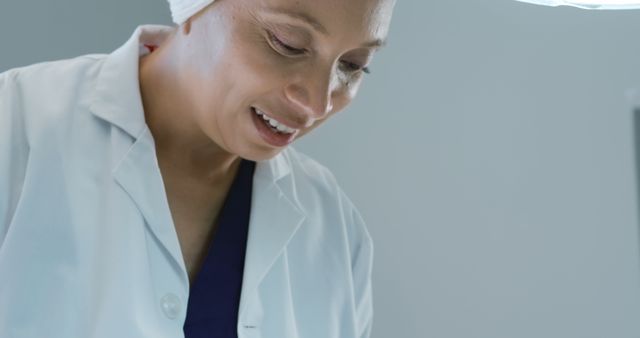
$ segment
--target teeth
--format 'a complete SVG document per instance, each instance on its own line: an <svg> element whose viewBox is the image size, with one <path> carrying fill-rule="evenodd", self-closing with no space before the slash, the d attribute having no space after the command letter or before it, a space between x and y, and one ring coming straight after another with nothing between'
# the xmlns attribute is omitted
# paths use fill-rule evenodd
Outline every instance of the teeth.
<svg viewBox="0 0 640 338"><path fill-rule="evenodd" d="M289 134L291 134L297 131L297 129L294 129L284 125L280 123L276 120L268 116L263 112L259 110L256 108L254 108L255 112L271 125L273 128L282 133Z"/></svg>

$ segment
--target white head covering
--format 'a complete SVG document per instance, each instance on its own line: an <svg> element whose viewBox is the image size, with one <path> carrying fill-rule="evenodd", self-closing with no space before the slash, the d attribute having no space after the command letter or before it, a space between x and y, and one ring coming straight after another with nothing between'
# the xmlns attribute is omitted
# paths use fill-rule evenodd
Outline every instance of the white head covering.
<svg viewBox="0 0 640 338"><path fill-rule="evenodd" d="M186 21L189 18L210 4L214 2L214 0L168 0L169 2L172 18L175 23L179 25Z"/></svg>

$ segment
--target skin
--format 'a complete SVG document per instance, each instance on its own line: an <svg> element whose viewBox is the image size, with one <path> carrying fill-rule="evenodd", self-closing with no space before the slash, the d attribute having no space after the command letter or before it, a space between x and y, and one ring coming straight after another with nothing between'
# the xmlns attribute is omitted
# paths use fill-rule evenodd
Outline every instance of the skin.
<svg viewBox="0 0 640 338"><path fill-rule="evenodd" d="M379 44L386 39L395 0L217 0L177 28L155 51L140 59L140 85L146 120L153 135L170 207L190 277L194 276L203 258L205 245L214 233L217 217L237 170L241 158L257 161L268 160L284 149L270 145L261 138L253 123L251 107L256 107L292 127L298 127L297 139L312 131L333 115L342 110L354 99L365 74L362 68L368 66ZM316 19L318 26L286 13L300 13Z"/></svg>

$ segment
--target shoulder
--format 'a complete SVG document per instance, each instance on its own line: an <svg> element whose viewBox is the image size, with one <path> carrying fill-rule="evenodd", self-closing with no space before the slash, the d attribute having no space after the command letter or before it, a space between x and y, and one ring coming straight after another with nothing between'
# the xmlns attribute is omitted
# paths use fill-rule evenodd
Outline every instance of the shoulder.
<svg viewBox="0 0 640 338"><path fill-rule="evenodd" d="M69 59L44 62L8 70L0 75L0 88L10 98L14 106L29 108L47 108L59 107L66 101L74 101L78 96L85 93L86 84L90 83L97 75L104 56L99 54L91 54Z"/></svg>
<svg viewBox="0 0 640 338"><path fill-rule="evenodd" d="M290 146L283 152L291 167L291 173L294 183L295 190L298 196L306 196L307 201L303 199L301 202L306 203L316 202L306 207L312 207L317 208L319 203L324 206L328 204L336 204L342 207L354 207L350 200L345 199L346 195L343 191L331 170L308 155ZM316 200L309 201L310 197L315 197Z"/></svg>
<svg viewBox="0 0 640 338"><path fill-rule="evenodd" d="M373 243L365 221L359 210L348 195L343 189L330 169L305 153L299 151L293 147L289 147L284 151L290 163L297 197L308 216L317 219L322 219L326 222L321 226L328 227L340 225L337 230L347 235L350 246L354 249L364 246L372 247Z"/></svg>
<svg viewBox="0 0 640 338"><path fill-rule="evenodd" d="M37 101L56 98L60 99L62 95L72 93L72 89L78 89L78 84L90 79L96 75L104 55L98 54L90 54L68 59L38 63L24 67L14 68L0 74L1 81L5 90L13 89L23 94L37 93L41 96L36 98L30 97L20 97L26 100Z"/></svg>
<svg viewBox="0 0 640 338"><path fill-rule="evenodd" d="M285 152L291 166L294 177L299 181L303 181L307 184L310 184L326 193L336 194L340 188L334 175L327 167L308 155L300 151L293 147L288 147Z"/></svg>
<svg viewBox="0 0 640 338"><path fill-rule="evenodd" d="M27 83L32 80L37 79L41 80L45 79L62 78L60 77L69 78L70 72L74 73L80 71L97 63L106 57L106 54L88 54L72 58L50 61L41 62L25 66L10 69L0 74L0 78L11 79L18 82Z"/></svg>
<svg viewBox="0 0 640 338"><path fill-rule="evenodd" d="M291 164L293 180L297 197L306 213L306 226L298 232L305 239L295 248L304 252L304 263L306 267L305 274L313 275L319 273L332 276L336 280L340 275L348 277L347 286L338 282L334 285L341 285L341 291L335 290L336 294L348 290L350 307L354 310L355 337L369 337L373 316L372 279L374 248L373 241L362 216L352 201L338 183L337 179L328 168L307 155L289 146L285 152Z"/></svg>
<svg viewBox="0 0 640 338"><path fill-rule="evenodd" d="M24 121L25 132L29 135L36 136L65 125L64 121L74 117L78 111L89 106L89 96L105 55L92 54L69 59L45 62L12 69L0 74L0 95L3 107Z"/></svg>

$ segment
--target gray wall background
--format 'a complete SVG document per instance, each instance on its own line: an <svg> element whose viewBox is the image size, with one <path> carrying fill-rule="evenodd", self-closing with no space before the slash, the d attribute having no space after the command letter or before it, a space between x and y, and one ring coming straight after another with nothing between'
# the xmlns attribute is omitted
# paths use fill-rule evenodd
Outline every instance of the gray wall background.
<svg viewBox="0 0 640 338"><path fill-rule="evenodd" d="M640 87L640 12L591 12L568 8L544 8L503 0L418 1L402 0L397 5L388 48L379 54L356 102L296 146L330 167L363 214L376 243L375 290L376 317L373 337L504 338L640 338L640 257L631 108L625 90ZM170 23L165 1L24 0L0 5L0 70L41 61L112 50L124 42L139 23Z"/></svg>

